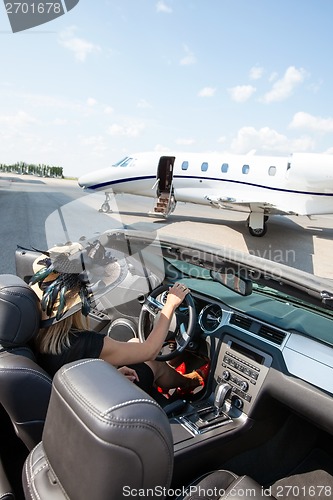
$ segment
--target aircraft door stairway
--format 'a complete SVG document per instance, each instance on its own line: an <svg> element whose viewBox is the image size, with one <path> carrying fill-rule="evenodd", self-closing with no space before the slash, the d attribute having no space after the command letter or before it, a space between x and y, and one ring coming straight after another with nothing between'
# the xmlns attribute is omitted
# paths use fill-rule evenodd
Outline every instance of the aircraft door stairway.
<svg viewBox="0 0 333 500"><path fill-rule="evenodd" d="M156 198L154 198L154 203L153 210L149 212L149 215L154 216L161 216L166 218L176 208L176 203L173 191L173 170L175 157L170 157L164 156L160 158L157 173L157 179L152 189L156 189Z"/></svg>

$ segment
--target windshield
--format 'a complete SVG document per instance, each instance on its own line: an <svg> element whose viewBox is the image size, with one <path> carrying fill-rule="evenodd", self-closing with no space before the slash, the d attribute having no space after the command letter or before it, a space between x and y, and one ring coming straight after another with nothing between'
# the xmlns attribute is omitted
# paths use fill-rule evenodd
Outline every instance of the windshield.
<svg viewBox="0 0 333 500"><path fill-rule="evenodd" d="M251 282L253 286L251 295L245 297L227 287L218 281L214 280L209 270L188 262L166 258L166 273L171 279L184 281L191 290L221 300L228 307L269 323L273 323L280 328L289 331L295 331L333 345L333 336L331 330L331 322L333 318L333 310L324 306L320 301L316 300L315 303L307 293L300 293L295 288L292 295L290 286L286 284L286 288L290 293L284 291L281 281L270 280L266 273L265 279L270 281L271 286L262 284L258 279Z"/></svg>
<svg viewBox="0 0 333 500"><path fill-rule="evenodd" d="M283 284L281 279L277 280L275 275L269 276L266 271L264 274L254 273L252 269L242 268L243 273L250 277L252 284L251 294L256 294L271 297L287 305L291 304L296 307L312 310L317 313L333 317L333 309L329 303L329 307L325 307L326 302L319 293L318 300L314 300L308 293L306 288L302 290L292 288L288 282ZM180 275L189 279L204 280L209 282L228 295L227 289L232 289L218 279L218 273L211 271L211 264L207 262L207 268L180 260L166 258L167 268L170 276L177 271L177 279ZM239 294L239 290L234 289L231 296ZM216 282L220 287L215 286Z"/></svg>
<svg viewBox="0 0 333 500"><path fill-rule="evenodd" d="M112 166L117 167L117 166L124 167L128 166L131 162L134 159L130 157L126 157L113 164Z"/></svg>

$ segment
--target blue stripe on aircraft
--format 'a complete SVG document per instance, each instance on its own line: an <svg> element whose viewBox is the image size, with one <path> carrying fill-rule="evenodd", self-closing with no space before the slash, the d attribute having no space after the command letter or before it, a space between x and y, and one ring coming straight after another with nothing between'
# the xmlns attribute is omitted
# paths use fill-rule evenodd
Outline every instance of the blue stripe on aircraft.
<svg viewBox="0 0 333 500"><path fill-rule="evenodd" d="M209 177L193 176L174 175L173 179L196 179L203 180L224 182L243 185L247 186L256 187L263 189L267 189L273 191L283 192L288 193L309 195L320 196L333 196L333 193L322 193L307 191L303 191L288 189L266 186L258 184L247 182L240 181L229 179L213 178ZM111 187L114 185L122 183L132 182L151 179L156 179L156 176L142 176L140 177L134 177L110 181L94 185L89 187L89 189L96 190L104 188Z"/></svg>
<svg viewBox="0 0 333 500"><path fill-rule="evenodd" d="M113 185L121 183L131 182L141 180L156 179L156 176L142 176L140 177L134 177L112 181L109 181L98 184L91 186L89 186L89 189L97 190L103 188L110 187Z"/></svg>

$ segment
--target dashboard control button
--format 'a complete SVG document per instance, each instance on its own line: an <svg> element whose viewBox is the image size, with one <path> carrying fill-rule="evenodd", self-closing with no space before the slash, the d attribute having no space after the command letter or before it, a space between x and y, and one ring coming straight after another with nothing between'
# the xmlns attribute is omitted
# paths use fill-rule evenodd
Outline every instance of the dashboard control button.
<svg viewBox="0 0 333 500"><path fill-rule="evenodd" d="M240 385L241 390L245 392L249 389L249 385L247 381L241 381L239 385Z"/></svg>
<svg viewBox="0 0 333 500"><path fill-rule="evenodd" d="M242 409L243 407L243 402L239 397L235 397L234 399L233 397L232 403L234 407L238 409Z"/></svg>

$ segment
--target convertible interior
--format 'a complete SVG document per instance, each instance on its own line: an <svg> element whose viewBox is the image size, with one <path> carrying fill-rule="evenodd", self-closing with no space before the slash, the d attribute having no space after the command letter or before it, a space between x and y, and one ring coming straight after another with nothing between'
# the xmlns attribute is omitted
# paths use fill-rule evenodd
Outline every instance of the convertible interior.
<svg viewBox="0 0 333 500"><path fill-rule="evenodd" d="M40 499L103 500L138 497L187 499L252 498L294 499L331 498L333 489L333 290L331 282L249 255L178 239L159 238L137 231L113 231L101 234L98 239L106 257L120 263L121 280L96 300L89 316L91 329L122 341L137 337L142 341L148 336L165 300L170 285L181 280L191 291L174 317L167 340L158 357L185 373L199 368L204 376L204 385L189 394L176 390L164 393L157 387L154 397L147 395L106 362L88 359L66 365L52 379L36 362L32 343L40 321L39 301L28 285L37 251L19 248L16 253L17 275L0 275L0 378L1 432L0 499Z"/></svg>

